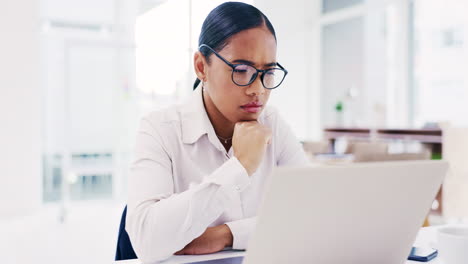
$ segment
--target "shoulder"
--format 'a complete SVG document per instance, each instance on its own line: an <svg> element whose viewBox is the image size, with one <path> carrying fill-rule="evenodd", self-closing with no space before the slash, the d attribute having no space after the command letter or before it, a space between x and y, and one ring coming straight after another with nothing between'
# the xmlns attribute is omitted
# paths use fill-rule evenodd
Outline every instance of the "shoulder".
<svg viewBox="0 0 468 264"><path fill-rule="evenodd" d="M179 105L174 105L172 106L156 110L154 110L143 115L142 120L151 124L152 126L157 127L166 126L170 124L180 122L179 111L178 111L180 107Z"/></svg>
<svg viewBox="0 0 468 264"><path fill-rule="evenodd" d="M278 111L276 107L269 105L267 105L263 111L263 112L261 115L261 120L265 122L270 122L276 119L277 115L278 115Z"/></svg>
<svg viewBox="0 0 468 264"><path fill-rule="evenodd" d="M144 132L152 135L162 141L167 143L168 140L177 140L178 136L180 133L180 126L181 121L180 114L180 105L174 105L172 106L152 111L147 113L142 116L140 123L140 132Z"/></svg>
<svg viewBox="0 0 468 264"><path fill-rule="evenodd" d="M273 106L269 106L265 108L262 118L259 122L266 126L270 127L273 133L273 137L280 138L289 137L292 132L291 128L288 123L283 117L283 116L277 108Z"/></svg>
<svg viewBox="0 0 468 264"><path fill-rule="evenodd" d="M273 129L277 129L278 127L283 125L283 120L278 110L275 106L272 106L268 105L264 110L260 119L260 122L267 126L271 127Z"/></svg>

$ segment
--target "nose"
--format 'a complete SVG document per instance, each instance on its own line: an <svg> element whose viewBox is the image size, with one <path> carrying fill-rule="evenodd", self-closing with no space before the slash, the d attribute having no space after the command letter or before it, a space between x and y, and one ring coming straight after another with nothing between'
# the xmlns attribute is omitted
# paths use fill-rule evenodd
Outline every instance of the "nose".
<svg viewBox="0 0 468 264"><path fill-rule="evenodd" d="M255 80L248 86L247 85L246 94L249 95L254 96L258 96L264 94L265 92L265 88L264 88L262 83L260 74L258 74Z"/></svg>

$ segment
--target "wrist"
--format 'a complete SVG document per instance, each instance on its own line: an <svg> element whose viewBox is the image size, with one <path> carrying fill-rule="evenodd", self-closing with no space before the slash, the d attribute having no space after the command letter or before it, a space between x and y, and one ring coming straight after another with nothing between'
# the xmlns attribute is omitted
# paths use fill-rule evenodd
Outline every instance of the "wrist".
<svg viewBox="0 0 468 264"><path fill-rule="evenodd" d="M224 224L225 225L221 225L222 238L223 238L225 248L226 247L232 247L233 243L233 236L231 231L228 225Z"/></svg>
<svg viewBox="0 0 468 264"><path fill-rule="evenodd" d="M244 168L246 171L249 177L250 176L253 174L253 171L250 169L251 167L249 163L249 162L244 159L240 157L236 157L240 163Z"/></svg>

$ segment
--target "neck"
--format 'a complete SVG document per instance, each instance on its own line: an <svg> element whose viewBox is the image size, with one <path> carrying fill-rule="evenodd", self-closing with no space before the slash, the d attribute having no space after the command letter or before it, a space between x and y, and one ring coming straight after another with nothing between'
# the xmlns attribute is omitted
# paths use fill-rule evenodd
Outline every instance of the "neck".
<svg viewBox="0 0 468 264"><path fill-rule="evenodd" d="M202 94L204 105L211 123L212 124L216 134L220 137L225 139L232 138L234 130L235 123L233 123L228 120L224 116L217 108L211 100L211 98L202 90Z"/></svg>

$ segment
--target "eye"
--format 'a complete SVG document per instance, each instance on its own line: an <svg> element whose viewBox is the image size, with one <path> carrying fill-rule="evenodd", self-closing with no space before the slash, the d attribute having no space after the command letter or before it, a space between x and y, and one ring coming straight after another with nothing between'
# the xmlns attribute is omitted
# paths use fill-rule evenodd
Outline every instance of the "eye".
<svg viewBox="0 0 468 264"><path fill-rule="evenodd" d="M249 70L249 66L247 65L237 65L233 70L234 72L239 73L245 73Z"/></svg>

